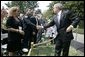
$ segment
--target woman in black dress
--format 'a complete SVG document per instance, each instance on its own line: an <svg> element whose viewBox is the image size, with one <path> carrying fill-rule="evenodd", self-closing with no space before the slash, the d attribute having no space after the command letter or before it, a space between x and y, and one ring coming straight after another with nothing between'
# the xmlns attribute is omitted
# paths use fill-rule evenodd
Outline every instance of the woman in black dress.
<svg viewBox="0 0 85 57"><path fill-rule="evenodd" d="M24 35L24 31L22 29L22 25L21 27L20 20L18 18L19 12L19 8L17 7L13 7L11 8L10 9L8 15L9 15L8 18L6 25L8 29L8 42L7 49L9 53L9 56L14 56L15 55L15 51L17 51L21 49L21 35Z"/></svg>

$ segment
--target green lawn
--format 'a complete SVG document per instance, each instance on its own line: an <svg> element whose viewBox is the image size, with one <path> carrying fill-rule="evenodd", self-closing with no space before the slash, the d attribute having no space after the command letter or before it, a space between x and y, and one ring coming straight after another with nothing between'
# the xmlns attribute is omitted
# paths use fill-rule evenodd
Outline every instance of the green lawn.
<svg viewBox="0 0 85 57"><path fill-rule="evenodd" d="M39 46L33 49L31 55L34 56L53 56L54 54L54 47L50 45L48 46L43 45Z"/></svg>
<svg viewBox="0 0 85 57"><path fill-rule="evenodd" d="M55 52L54 45L50 45L46 46L47 45L43 45L33 48L32 53L31 51L31 56L54 56L54 50ZM69 54L69 56L83 56L85 55L81 52L77 50L72 47L70 47Z"/></svg>
<svg viewBox="0 0 85 57"><path fill-rule="evenodd" d="M55 48L53 44L47 43L49 44L45 44L38 46L34 47L32 51L30 56L54 56L55 50ZM69 56L84 56L84 54L78 50L74 49L76 48L70 47L69 54ZM45 39L43 35L43 37L46 41L47 39L46 37ZM83 33L83 29L79 29L82 30Z"/></svg>
<svg viewBox="0 0 85 57"><path fill-rule="evenodd" d="M74 49L76 48L70 47L69 54L69 56L84 56L84 52L83 54L81 51Z"/></svg>

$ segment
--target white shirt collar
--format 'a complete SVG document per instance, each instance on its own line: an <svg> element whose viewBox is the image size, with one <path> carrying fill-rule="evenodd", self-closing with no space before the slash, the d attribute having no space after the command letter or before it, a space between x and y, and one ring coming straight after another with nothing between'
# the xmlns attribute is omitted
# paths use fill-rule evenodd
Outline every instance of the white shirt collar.
<svg viewBox="0 0 85 57"><path fill-rule="evenodd" d="M62 11L60 10L58 13L58 15L60 15Z"/></svg>
<svg viewBox="0 0 85 57"><path fill-rule="evenodd" d="M28 16L25 16L25 18L28 18Z"/></svg>

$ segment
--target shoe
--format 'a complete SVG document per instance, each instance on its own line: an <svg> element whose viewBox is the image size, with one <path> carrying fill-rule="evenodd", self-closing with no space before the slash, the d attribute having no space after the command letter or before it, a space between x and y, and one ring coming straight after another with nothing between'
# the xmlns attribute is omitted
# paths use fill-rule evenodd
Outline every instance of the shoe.
<svg viewBox="0 0 85 57"><path fill-rule="evenodd" d="M24 52L28 52L28 49L27 48L23 48L22 51Z"/></svg>

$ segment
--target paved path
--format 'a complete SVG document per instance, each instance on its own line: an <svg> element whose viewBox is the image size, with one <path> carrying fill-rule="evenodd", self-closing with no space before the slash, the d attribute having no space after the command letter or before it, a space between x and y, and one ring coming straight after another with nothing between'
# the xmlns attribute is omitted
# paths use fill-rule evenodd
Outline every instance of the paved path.
<svg viewBox="0 0 85 57"><path fill-rule="evenodd" d="M79 50L84 53L84 34L77 34L77 39L76 37L76 33L73 33L74 37L74 38L71 43L72 48L73 47L77 50Z"/></svg>

